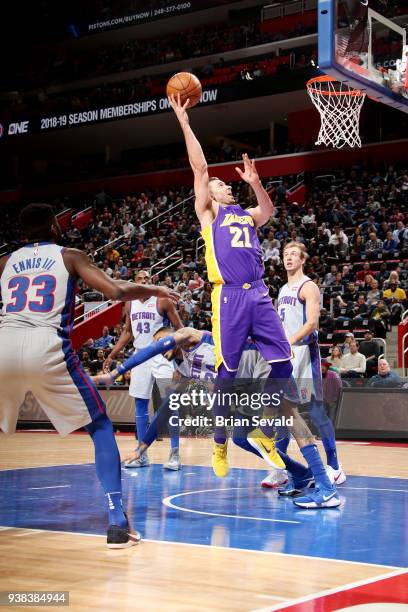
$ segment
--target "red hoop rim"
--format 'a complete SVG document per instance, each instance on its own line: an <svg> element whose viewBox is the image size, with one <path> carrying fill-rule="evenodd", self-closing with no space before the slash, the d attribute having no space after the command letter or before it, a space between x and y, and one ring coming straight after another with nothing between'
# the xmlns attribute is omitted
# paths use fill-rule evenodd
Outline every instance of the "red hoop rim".
<svg viewBox="0 0 408 612"><path fill-rule="evenodd" d="M352 88L348 91L326 91L318 90L312 86L316 83L339 82L339 80L327 75L322 76L314 77L308 80L306 84L307 89L313 93L318 95L329 96L347 96L362 97L366 94L359 90Z"/></svg>

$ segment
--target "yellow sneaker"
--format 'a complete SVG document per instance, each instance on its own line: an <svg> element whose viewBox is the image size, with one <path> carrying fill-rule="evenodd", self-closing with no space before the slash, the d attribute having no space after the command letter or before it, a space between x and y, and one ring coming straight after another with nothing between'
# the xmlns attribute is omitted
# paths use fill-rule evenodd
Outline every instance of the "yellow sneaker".
<svg viewBox="0 0 408 612"><path fill-rule="evenodd" d="M249 444L259 452L267 463L271 466L278 469L285 469L285 465L275 448L275 434L272 438L268 438L259 427L248 434L247 440Z"/></svg>
<svg viewBox="0 0 408 612"><path fill-rule="evenodd" d="M213 470L216 476L222 478L227 477L229 470L229 465L227 453L228 439L224 444L214 443L212 458L212 464Z"/></svg>

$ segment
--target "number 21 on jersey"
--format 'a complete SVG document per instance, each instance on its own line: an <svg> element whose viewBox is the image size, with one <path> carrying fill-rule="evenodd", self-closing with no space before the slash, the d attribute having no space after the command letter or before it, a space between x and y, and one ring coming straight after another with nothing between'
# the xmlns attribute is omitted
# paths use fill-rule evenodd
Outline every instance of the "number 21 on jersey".
<svg viewBox="0 0 408 612"><path fill-rule="evenodd" d="M231 244L232 247L237 247L241 248L243 247L247 248L251 248L252 246L250 239L249 230L247 226L242 228L234 226L230 226L229 229L232 235Z"/></svg>

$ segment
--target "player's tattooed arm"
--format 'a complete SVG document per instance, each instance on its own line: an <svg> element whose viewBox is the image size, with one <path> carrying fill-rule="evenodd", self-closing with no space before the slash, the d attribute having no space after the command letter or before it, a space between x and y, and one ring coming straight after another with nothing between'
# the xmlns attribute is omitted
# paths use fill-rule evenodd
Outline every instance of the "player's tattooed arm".
<svg viewBox="0 0 408 612"><path fill-rule="evenodd" d="M241 178L251 186L255 194L258 205L255 207L247 209L255 221L257 228L268 222L271 217L274 213L274 206L268 194L263 186L256 169L254 160L250 160L247 154L243 154L244 172L238 167L235 168Z"/></svg>
<svg viewBox="0 0 408 612"><path fill-rule="evenodd" d="M182 130L186 144L190 165L193 171L194 175L195 210L202 227L211 223L215 216L209 190L209 178L207 162L204 155L202 148L190 125L187 110L189 100L186 100L183 106L180 102L180 96L170 95L169 100L170 104L174 110Z"/></svg>

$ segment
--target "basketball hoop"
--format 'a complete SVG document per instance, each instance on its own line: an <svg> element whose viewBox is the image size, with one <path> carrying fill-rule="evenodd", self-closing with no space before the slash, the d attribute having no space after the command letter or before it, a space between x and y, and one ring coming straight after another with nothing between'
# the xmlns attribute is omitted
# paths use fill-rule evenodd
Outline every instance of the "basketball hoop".
<svg viewBox="0 0 408 612"><path fill-rule="evenodd" d="M316 144L332 145L337 148L362 146L359 132L359 121L361 109L366 96L364 92L352 88L345 83L339 81L329 76L325 75L310 79L307 83L307 91L313 103L319 112L321 120L321 126Z"/></svg>

